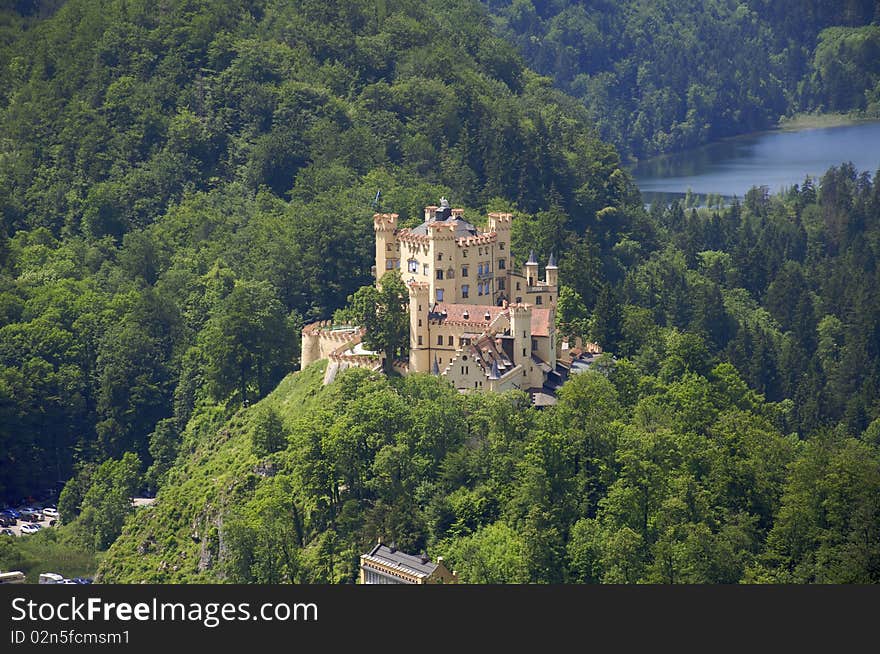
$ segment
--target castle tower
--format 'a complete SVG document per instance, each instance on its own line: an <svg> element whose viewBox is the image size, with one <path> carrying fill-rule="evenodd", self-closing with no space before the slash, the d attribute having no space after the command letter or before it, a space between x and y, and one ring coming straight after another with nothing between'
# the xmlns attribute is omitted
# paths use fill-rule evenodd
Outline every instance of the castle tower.
<svg viewBox="0 0 880 654"><path fill-rule="evenodd" d="M494 296L495 302L500 304L501 301L510 297L511 283L511 274L513 266L513 261L510 251L512 214L506 213L493 212L488 214L488 222L487 226L488 232L496 232L496 240L494 252L495 260L493 267L495 271L495 292Z"/></svg>
<svg viewBox="0 0 880 654"><path fill-rule="evenodd" d="M430 344L428 324L428 315L431 306L430 295L430 286L426 283L413 282L408 284L409 296L410 341L409 366L409 372L429 372L431 364L430 357Z"/></svg>
<svg viewBox="0 0 880 654"><path fill-rule="evenodd" d="M303 369L315 361L320 359L320 348L318 331L310 326L310 327L302 330L301 337L301 348L300 369Z"/></svg>
<svg viewBox="0 0 880 654"><path fill-rule="evenodd" d="M538 264L533 250L531 252L528 260L524 266L523 273L527 280L528 286L536 286L538 281Z"/></svg>
<svg viewBox="0 0 880 654"><path fill-rule="evenodd" d="M523 366L524 370L528 371L531 363L531 306L523 304L517 304L509 306L509 315L511 335L514 339L513 356L514 362Z"/></svg>
<svg viewBox="0 0 880 654"><path fill-rule="evenodd" d="M546 283L550 286L555 287L558 285L558 267L557 267L554 253L551 253L547 264L545 270ZM555 295L553 291L550 292Z"/></svg>
<svg viewBox="0 0 880 654"><path fill-rule="evenodd" d="M398 214L378 214L373 215L376 253L374 275L377 281L389 270L399 268L400 253L396 235Z"/></svg>

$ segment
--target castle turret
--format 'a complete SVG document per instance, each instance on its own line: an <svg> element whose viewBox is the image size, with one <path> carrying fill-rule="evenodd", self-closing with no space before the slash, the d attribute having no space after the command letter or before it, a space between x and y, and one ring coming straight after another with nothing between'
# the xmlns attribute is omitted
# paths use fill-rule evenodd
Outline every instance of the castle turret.
<svg viewBox="0 0 880 654"><path fill-rule="evenodd" d="M373 216L374 223L376 255L374 270L374 275L377 281L389 270L399 268L400 253L396 235L398 214L377 214Z"/></svg>
<svg viewBox="0 0 880 654"><path fill-rule="evenodd" d="M428 322L428 315L430 308L430 286L426 283L413 282L408 284L409 296L410 341L409 368L410 372L430 372L430 346Z"/></svg>
<svg viewBox="0 0 880 654"><path fill-rule="evenodd" d="M528 260L524 266L523 273L526 278L528 286L536 286L538 281L538 264L533 250L531 252Z"/></svg>
<svg viewBox="0 0 880 654"><path fill-rule="evenodd" d="M558 268L556 264L555 256L552 252L545 268L545 280L548 285L554 287L558 286Z"/></svg>

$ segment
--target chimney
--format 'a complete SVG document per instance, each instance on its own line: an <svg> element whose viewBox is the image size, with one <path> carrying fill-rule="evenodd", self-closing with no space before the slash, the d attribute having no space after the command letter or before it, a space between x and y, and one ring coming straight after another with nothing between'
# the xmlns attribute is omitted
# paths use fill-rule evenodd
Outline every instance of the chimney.
<svg viewBox="0 0 880 654"><path fill-rule="evenodd" d="M464 320L468 320L469 318L469 312L467 309L463 312L463 316L462 316Z"/></svg>

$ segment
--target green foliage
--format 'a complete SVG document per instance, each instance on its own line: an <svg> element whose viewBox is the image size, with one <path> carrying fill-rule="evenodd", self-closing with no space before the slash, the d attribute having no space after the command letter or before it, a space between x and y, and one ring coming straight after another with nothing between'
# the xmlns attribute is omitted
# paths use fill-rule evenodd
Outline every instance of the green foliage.
<svg viewBox="0 0 880 654"><path fill-rule="evenodd" d="M364 341L366 347L383 354L383 368L390 374L395 357L408 355L409 335L409 296L408 291L398 271L389 271L382 276L377 287L370 285L362 287L354 294L348 298L348 307L336 313L336 320L362 326L366 331Z"/></svg>
<svg viewBox="0 0 880 654"><path fill-rule="evenodd" d="M583 272L572 288L588 294L599 270L600 253L625 235L641 204L612 147L598 140L586 110L527 69L508 42L492 34L490 16L474 1L395 3L378 14L373 1L298 4L202 1L158 7L119 0L67 0L24 15L3 8L0 35L0 459L0 492L11 501L71 478L76 462L96 463L134 451L157 486L173 459L187 421L213 401L243 404L264 397L297 363L300 322L327 319L371 279L373 210L397 211L405 225L419 220L424 206L443 194L480 213L491 200L519 213L529 236L553 227L539 244L564 260L570 250ZM406 347L390 312L379 349ZM588 228L603 236L583 249ZM370 206L378 188L381 206Z"/></svg>
<svg viewBox="0 0 880 654"><path fill-rule="evenodd" d="M817 108L848 111L864 109L878 83L877 29L878 9L871 0L814 3L774 2L767 0L687 2L669 0L647 3L634 0L611 2L535 2L531 0L487 0L500 32L518 46L529 66L553 78L557 85L585 103L604 137L614 143L623 154L641 157L683 149L725 136L772 127L781 115Z"/></svg>
<svg viewBox="0 0 880 654"><path fill-rule="evenodd" d="M92 476L90 486L84 495L80 509L80 514L75 523L77 531L81 534L82 541L97 550L103 550L109 547L121 533L126 517L133 512L132 500L140 483L140 462L134 453L126 453L120 460L109 459L96 468Z"/></svg>
<svg viewBox="0 0 880 654"><path fill-rule="evenodd" d="M26 576L28 583L34 584L38 583L40 574L48 571L55 572L69 578L80 576L93 577L97 568L99 559L94 552L81 544L71 529L65 526L51 529L43 529L34 534L22 537L0 536L0 568L4 571L22 571Z"/></svg>
<svg viewBox="0 0 880 654"><path fill-rule="evenodd" d="M253 452L258 457L262 457L285 448L287 439L283 423L277 411L270 407L266 407L259 411L253 422L251 437Z"/></svg>

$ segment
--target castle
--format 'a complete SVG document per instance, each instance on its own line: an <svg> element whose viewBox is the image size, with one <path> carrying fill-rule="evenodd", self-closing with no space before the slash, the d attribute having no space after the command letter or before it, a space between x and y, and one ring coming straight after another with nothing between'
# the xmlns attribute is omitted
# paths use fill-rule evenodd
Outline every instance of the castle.
<svg viewBox="0 0 880 654"><path fill-rule="evenodd" d="M568 367L560 361L560 350L555 328L555 313L558 296L558 269L552 254L545 267L545 279L539 279L539 265L533 253L520 271L515 269L510 251L511 213L489 213L486 232L465 221L462 209L451 208L443 197L439 206L426 206L423 223L414 228L399 228L397 213L378 213L373 216L376 249L374 275L378 281L389 270L399 270L409 290L410 345L408 361L395 362L395 369L403 374L423 372L442 376L461 391L478 390L501 391L516 388L529 392L537 405L552 403L554 391L567 376ZM332 379L338 370L350 366L380 368L379 354L367 351L361 346L362 331L359 327L337 326L324 322L307 325L302 332L302 368L319 359L330 359L325 380Z"/></svg>

